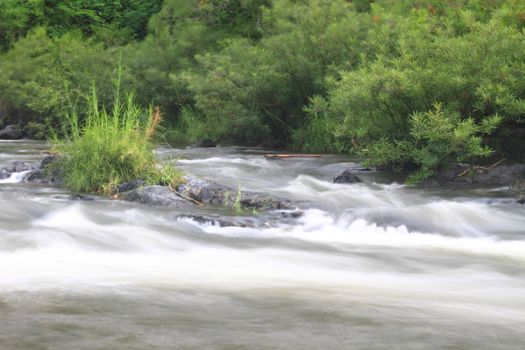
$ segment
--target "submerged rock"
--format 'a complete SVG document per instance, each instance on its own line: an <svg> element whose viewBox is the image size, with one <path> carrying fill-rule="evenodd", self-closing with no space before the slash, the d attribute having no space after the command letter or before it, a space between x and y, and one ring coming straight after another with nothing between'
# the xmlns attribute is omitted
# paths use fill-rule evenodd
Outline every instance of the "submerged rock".
<svg viewBox="0 0 525 350"><path fill-rule="evenodd" d="M94 201L96 197L87 195L79 194L72 194L68 196L68 199L74 201Z"/></svg>
<svg viewBox="0 0 525 350"><path fill-rule="evenodd" d="M255 228L263 226L260 222L253 218L245 217L243 218L239 217L235 217L229 218L217 216L199 215L182 215L177 217L178 220L183 219L188 219L196 222L200 224L208 225L212 225L222 227L234 227L251 228Z"/></svg>
<svg viewBox="0 0 525 350"><path fill-rule="evenodd" d="M358 177L349 169L347 169L339 175L337 176L333 179L333 183L342 184L360 183L362 182L359 177Z"/></svg>
<svg viewBox="0 0 525 350"><path fill-rule="evenodd" d="M246 216L242 215L238 216L212 215L197 214L189 215L180 215L176 217L177 220L186 219L193 221L200 224L222 227L262 228L277 227L285 223L292 224L303 215L303 211L297 210L276 210L278 211L273 211L261 213L255 216Z"/></svg>
<svg viewBox="0 0 525 350"><path fill-rule="evenodd" d="M187 207L191 205L190 202L181 198L173 191L169 187L157 185L153 186L149 186L137 188L127 192L121 193L120 198L122 199L147 205L175 208Z"/></svg>
<svg viewBox="0 0 525 350"><path fill-rule="evenodd" d="M23 131L19 128L14 125L10 125L3 128L5 129L0 130L0 139L7 140L14 140L21 139L23 136Z"/></svg>
<svg viewBox="0 0 525 350"><path fill-rule="evenodd" d="M58 195L54 195L53 198L64 200L75 201L95 201L97 197L95 196L80 194L68 194L70 195L64 194L60 194Z"/></svg>

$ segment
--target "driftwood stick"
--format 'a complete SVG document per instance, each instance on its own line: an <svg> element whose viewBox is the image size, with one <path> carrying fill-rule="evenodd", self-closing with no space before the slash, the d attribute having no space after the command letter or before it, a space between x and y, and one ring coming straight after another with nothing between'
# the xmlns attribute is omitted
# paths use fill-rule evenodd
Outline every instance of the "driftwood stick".
<svg viewBox="0 0 525 350"><path fill-rule="evenodd" d="M464 171L457 175L457 177L462 177L464 176L473 169L472 167L468 167L468 168L464 170Z"/></svg>
<svg viewBox="0 0 525 350"><path fill-rule="evenodd" d="M504 157L503 159L502 159L488 167L486 170L489 170L500 164L506 160Z"/></svg>
<svg viewBox="0 0 525 350"><path fill-rule="evenodd" d="M319 154L264 154L265 158L270 159L281 159L300 158L319 158L323 156Z"/></svg>
<svg viewBox="0 0 525 350"><path fill-rule="evenodd" d="M485 172L487 172L491 169L495 167L505 161L507 159L502 159L488 167L476 166L471 166L466 169L458 175L457 176L457 177L461 177L466 175L469 172L476 169L481 170Z"/></svg>
<svg viewBox="0 0 525 350"><path fill-rule="evenodd" d="M181 198L189 201L197 205L201 206L205 205L204 204L194 199L183 194L172 188L171 184L167 187L171 188L169 189L174 192L177 196Z"/></svg>

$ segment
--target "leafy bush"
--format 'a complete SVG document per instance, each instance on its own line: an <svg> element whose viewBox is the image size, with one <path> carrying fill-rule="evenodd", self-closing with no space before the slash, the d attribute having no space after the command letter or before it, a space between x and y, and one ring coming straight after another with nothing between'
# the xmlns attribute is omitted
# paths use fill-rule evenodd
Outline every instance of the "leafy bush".
<svg viewBox="0 0 525 350"><path fill-rule="evenodd" d="M113 102L112 85L115 70L118 65L118 54L104 50L103 45L83 40L79 34L73 32L56 39L50 38L45 28L38 28L26 37L18 41L10 51L0 57L0 110L7 122L25 124L29 122L57 127L64 122L62 117L71 104L75 105L82 116L89 107L84 97L89 91L95 80L99 89L100 102L108 106Z"/></svg>
<svg viewBox="0 0 525 350"><path fill-rule="evenodd" d="M458 115L457 123L473 120L476 124L483 125L496 113L501 116L501 128L488 139L497 152L511 154L511 144L518 141L511 135L525 127L525 72L523 64L525 60L525 34L516 28L503 26L494 20L486 23L474 22L467 33L458 35L443 28L434 27L429 31L415 30L408 23L400 24L400 28L406 28L399 37L397 54L379 55L375 61L364 63L357 69L342 72L340 79L333 82L326 97L313 99L308 109L310 121L323 115L327 122L337 126L333 132L337 149L349 152L358 152L375 146L384 153L387 144L403 141L410 138L414 125L413 115L430 110L436 101L441 102L444 110ZM448 138L442 142L453 141ZM514 149L521 148L513 144Z"/></svg>
<svg viewBox="0 0 525 350"><path fill-rule="evenodd" d="M493 151L490 147L483 145L482 136L491 134L501 122L502 118L496 115L484 119L481 123L477 124L472 118L462 119L458 113L444 110L441 104L436 103L433 110L424 113L418 112L411 115L409 119L410 130L409 136L398 141L389 141L384 138L361 150L362 154L366 156L370 165L394 167L411 167L416 169L408 179L408 183L416 183L432 175L454 161L459 162L465 162L491 155Z"/></svg>
<svg viewBox="0 0 525 350"><path fill-rule="evenodd" d="M143 38L146 34L146 30L149 17L160 10L162 0L115 0L111 1L87 0L2 0L0 4L0 50L8 48L18 39L23 37L36 27L46 27L52 37L59 37L70 31L80 32L87 36L94 37L110 45L118 45L129 42L136 38Z"/></svg>
<svg viewBox="0 0 525 350"><path fill-rule="evenodd" d="M199 66L183 76L196 101L195 105L210 122L211 127L228 131L223 137L240 141L248 139L246 133L256 136L255 141L268 140L281 145L289 143L293 130L305 124L304 108L311 96L326 93L325 77L338 75L338 70L343 67L350 68L357 66L364 56L374 55L377 45L365 41L367 30L372 22L368 16L355 13L351 4L341 0L330 1L318 0L305 1L275 0L270 8L263 8L260 32L261 40L233 39L225 42L225 47L220 51L197 55Z"/></svg>

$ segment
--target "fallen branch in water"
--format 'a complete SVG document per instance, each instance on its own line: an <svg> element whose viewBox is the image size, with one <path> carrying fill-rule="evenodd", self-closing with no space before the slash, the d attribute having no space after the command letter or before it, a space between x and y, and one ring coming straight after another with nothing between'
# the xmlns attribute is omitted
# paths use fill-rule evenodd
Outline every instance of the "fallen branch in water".
<svg viewBox="0 0 525 350"><path fill-rule="evenodd" d="M319 158L323 156L319 154L266 154L264 155L266 159L281 159L300 158Z"/></svg>
<svg viewBox="0 0 525 350"><path fill-rule="evenodd" d="M177 196L181 198L189 201L197 205L201 206L205 205L204 204L194 199L183 194L179 192L175 189L173 189L171 185L168 185L169 189L174 192Z"/></svg>
<svg viewBox="0 0 525 350"><path fill-rule="evenodd" d="M502 159L488 167L476 166L471 166L466 169L458 175L456 176L458 177L462 177L474 170L480 170L484 172L488 172L491 169L505 161L507 159Z"/></svg>

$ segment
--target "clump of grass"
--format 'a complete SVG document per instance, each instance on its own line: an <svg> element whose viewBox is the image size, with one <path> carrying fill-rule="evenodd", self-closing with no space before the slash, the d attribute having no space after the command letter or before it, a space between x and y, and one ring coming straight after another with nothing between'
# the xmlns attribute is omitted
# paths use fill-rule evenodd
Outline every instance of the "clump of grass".
<svg viewBox="0 0 525 350"><path fill-rule="evenodd" d="M137 104L132 93L121 100L117 86L117 91L113 107L109 112L99 106L95 88L90 97L90 107L83 119L74 111L67 115L67 125L64 138L53 142L55 150L63 155L61 165L63 169L65 186L72 191L81 192L96 192L109 195L114 193L116 186L124 182L140 178L151 184L160 183L176 186L176 182L182 179L181 173L169 166L161 167L156 162L153 150L153 137L161 121L162 117L159 109L144 109Z"/></svg>

